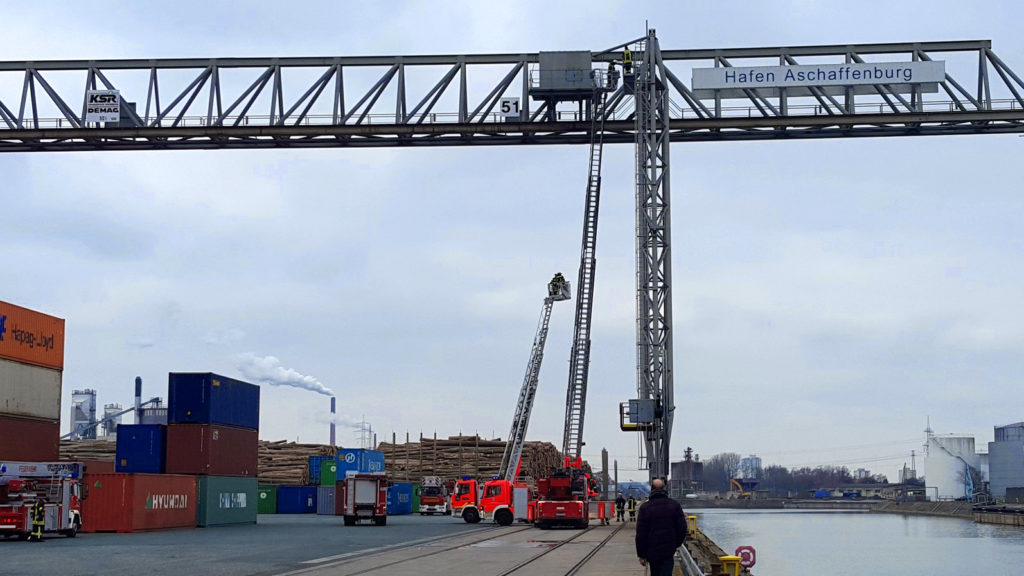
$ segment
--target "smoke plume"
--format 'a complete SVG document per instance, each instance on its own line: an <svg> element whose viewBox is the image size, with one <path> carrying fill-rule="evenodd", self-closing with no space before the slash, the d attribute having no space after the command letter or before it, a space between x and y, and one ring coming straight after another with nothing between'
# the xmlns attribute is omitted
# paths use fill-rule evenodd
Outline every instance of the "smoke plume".
<svg viewBox="0 0 1024 576"><path fill-rule="evenodd" d="M287 386L311 391L328 396L335 396L334 392L325 386L317 379L311 376L304 375L293 369L282 366L278 358L271 356L262 357L252 353L244 353L237 357L237 369L245 378L260 384L267 384L275 386Z"/></svg>

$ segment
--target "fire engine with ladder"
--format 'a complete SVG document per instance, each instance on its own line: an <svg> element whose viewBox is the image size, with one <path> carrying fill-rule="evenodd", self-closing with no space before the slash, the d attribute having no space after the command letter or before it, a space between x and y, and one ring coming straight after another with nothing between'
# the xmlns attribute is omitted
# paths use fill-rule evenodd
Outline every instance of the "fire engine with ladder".
<svg viewBox="0 0 1024 576"><path fill-rule="evenodd" d="M75 538L82 525L81 501L86 498L86 488L82 482L84 467L81 463L65 462L0 462L0 534L6 538L16 537L24 540L28 538L33 529L32 509L39 500L44 503L44 517L43 532Z"/></svg>
<svg viewBox="0 0 1024 576"><path fill-rule="evenodd" d="M553 303L571 298L571 286L559 272L549 283L541 314L511 428L497 476L481 484L476 479L465 477L456 483L451 500L451 514L469 523L477 523L489 517L502 526L512 525L516 518L530 520L530 495L531 487L519 479L522 452L537 388Z"/></svg>

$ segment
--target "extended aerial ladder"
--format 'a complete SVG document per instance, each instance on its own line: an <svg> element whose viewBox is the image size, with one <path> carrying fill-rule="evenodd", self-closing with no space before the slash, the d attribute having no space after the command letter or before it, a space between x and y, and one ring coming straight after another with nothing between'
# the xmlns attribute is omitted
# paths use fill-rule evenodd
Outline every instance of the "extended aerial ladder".
<svg viewBox="0 0 1024 576"><path fill-rule="evenodd" d="M589 369L591 341L590 337L596 267L596 249L601 181L601 168L604 139L604 121L607 92L602 90L595 93L595 103L591 117L591 135L588 178L584 211L582 243L577 288L577 296L566 400L566 410L562 454L567 467L572 462L579 464L583 443L582 439Z"/></svg>
<svg viewBox="0 0 1024 576"><path fill-rule="evenodd" d="M571 286L559 272L548 285L538 325L511 428L497 476L480 486L475 478L464 477L456 483L451 500L451 512L453 516L462 518L465 522L474 524L491 517L499 525L512 525L517 513L520 518L529 518L526 510L514 510L514 484L519 473L523 448L538 384L544 349L548 333L553 302L571 299Z"/></svg>
<svg viewBox="0 0 1024 576"><path fill-rule="evenodd" d="M565 280L561 273L557 273L548 286L548 291L544 301L537 329L507 442L499 470L498 476L509 482L514 482L520 468L522 451L537 390L544 349L548 333L553 302L571 299L571 287L569 282Z"/></svg>

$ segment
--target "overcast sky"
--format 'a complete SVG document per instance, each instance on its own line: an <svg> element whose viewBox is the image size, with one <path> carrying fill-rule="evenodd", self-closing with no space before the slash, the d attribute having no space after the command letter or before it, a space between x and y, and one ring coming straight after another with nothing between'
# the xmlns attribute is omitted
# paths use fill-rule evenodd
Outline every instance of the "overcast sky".
<svg viewBox="0 0 1024 576"><path fill-rule="evenodd" d="M212 371L242 378L254 359L300 383L308 375L336 393L343 418L368 420L378 433L507 435L546 283L559 270L575 282L587 164L585 146L348 150L0 154L0 299L67 318L64 430L73 388L96 388L100 403L131 403L133 378L143 376L146 395L165 396L168 371ZM676 416L672 459L689 446L704 457L723 451L760 454L766 464L863 466L890 476L920 445L927 416L937 432L972 432L983 446L995 425L1024 420L1019 394L1024 368L1024 207L1020 175L1024 139L1011 135L672 145ZM926 9L895 2L440 2L322 3L108 2L85 9L75 3L0 1L5 23L0 60L526 52L584 49L599 50L642 35L648 19L665 49L985 39L1009 66L1024 72L1023 8L1016 2L929 2ZM637 478L638 439L617 429L617 404L635 395L633 146L617 144L606 151L585 454L595 463L606 446L625 477ZM572 318L572 302L556 306L529 437L561 444ZM328 442L328 397L307 389L263 386L261 438ZM343 426L338 443L356 446L357 434ZM0 100L16 99L17 87L0 83Z"/></svg>

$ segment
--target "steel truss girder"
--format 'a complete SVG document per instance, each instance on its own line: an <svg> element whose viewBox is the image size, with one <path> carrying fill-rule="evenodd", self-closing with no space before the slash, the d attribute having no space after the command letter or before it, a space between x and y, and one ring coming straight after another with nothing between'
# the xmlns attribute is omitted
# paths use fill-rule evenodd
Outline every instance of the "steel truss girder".
<svg viewBox="0 0 1024 576"><path fill-rule="evenodd" d="M366 147L563 144L589 144L590 121L563 121L496 124L385 124L330 126L228 126L157 128L0 130L0 152L109 150ZM1012 110L863 114L852 116L831 115L806 117L672 119L670 123L672 142L688 142L898 136L1024 133L1024 109ZM609 144L635 143L634 121L606 121L605 142ZM15 123L17 115L0 106L0 125L6 120Z"/></svg>
<svg viewBox="0 0 1024 576"><path fill-rule="evenodd" d="M524 54L75 61L0 62L0 151L43 151L178 148L234 148L416 145L585 143L589 122L568 104L553 112L529 100L530 72L540 55ZM1024 120L1024 80L991 50L991 41L969 41L662 51L673 141L1003 132L1016 130ZM977 57L977 67L965 74L948 70L937 100L927 100L921 93L901 94L884 85L876 85L872 94L831 95L820 87L810 87L810 96L768 96L748 89L744 99L698 98L683 79L682 66L761 66L769 58L784 66L812 62L914 61L947 58L950 53ZM85 89L120 89L125 100L137 103L141 113L127 113L140 131L84 126ZM610 131L621 132L621 142L633 140L628 128L616 129L614 124L632 125L633 97L622 90L611 95L605 112ZM505 118L494 112L497 102L506 95L522 98L519 118ZM605 51L592 54L597 66L619 59L619 52ZM84 82L61 82L57 75L83 75ZM948 125L970 121L978 130ZM943 112L977 114L967 120ZM82 98L82 115L70 106ZM770 127L776 134L756 134Z"/></svg>

